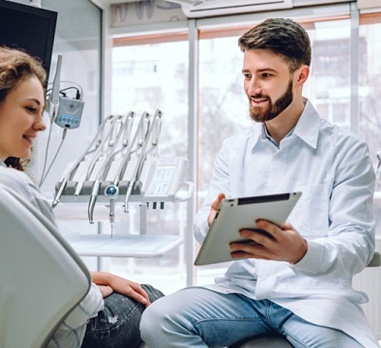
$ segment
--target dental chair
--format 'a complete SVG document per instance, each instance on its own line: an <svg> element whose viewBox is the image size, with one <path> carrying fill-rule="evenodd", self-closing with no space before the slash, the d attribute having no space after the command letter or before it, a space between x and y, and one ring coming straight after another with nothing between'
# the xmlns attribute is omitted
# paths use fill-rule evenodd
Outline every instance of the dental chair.
<svg viewBox="0 0 381 348"><path fill-rule="evenodd" d="M72 310L83 298L87 293L91 284L89 272L78 256L56 231L54 227L43 216L39 210L13 193L11 189L0 184L0 331L0 348L41 348L46 346L54 332Z"/></svg>

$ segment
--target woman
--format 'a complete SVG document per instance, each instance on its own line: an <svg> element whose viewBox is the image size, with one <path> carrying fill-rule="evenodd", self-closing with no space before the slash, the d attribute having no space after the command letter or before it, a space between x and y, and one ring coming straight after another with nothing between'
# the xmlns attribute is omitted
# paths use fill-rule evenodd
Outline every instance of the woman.
<svg viewBox="0 0 381 348"><path fill-rule="evenodd" d="M28 200L37 207L55 224L54 217L49 203L43 196L36 185L32 181L23 171L22 161L30 159L33 143L38 133L46 128L42 118L45 100L44 86L46 82L46 73L38 60L19 50L0 47L0 182L13 188L15 193ZM137 347L141 342L139 330L139 324L141 313L150 303L163 295L160 291L148 285L141 285L123 278L104 272L91 272L92 284L88 294L78 307L74 310L56 332L50 342L48 347L103 347Z"/></svg>

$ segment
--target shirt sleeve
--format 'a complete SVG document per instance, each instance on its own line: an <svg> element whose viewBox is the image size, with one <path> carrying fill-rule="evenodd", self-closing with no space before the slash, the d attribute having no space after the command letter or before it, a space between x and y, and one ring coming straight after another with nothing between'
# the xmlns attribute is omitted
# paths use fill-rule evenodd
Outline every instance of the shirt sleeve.
<svg viewBox="0 0 381 348"><path fill-rule="evenodd" d="M200 209L196 215L194 223L194 230L195 236L198 242L202 243L209 228L207 220L210 212L212 202L216 199L219 193L224 193L227 197L231 197L231 186L229 182L229 150L233 149L231 146L233 142L231 137L223 142L223 144L215 160L212 175L207 194Z"/></svg>
<svg viewBox="0 0 381 348"><path fill-rule="evenodd" d="M76 308L72 311L65 321L65 324L73 328L77 328L87 323L90 318L96 317L99 311L103 310L104 306L104 302L101 291L99 289L94 283L92 283L89 292Z"/></svg>

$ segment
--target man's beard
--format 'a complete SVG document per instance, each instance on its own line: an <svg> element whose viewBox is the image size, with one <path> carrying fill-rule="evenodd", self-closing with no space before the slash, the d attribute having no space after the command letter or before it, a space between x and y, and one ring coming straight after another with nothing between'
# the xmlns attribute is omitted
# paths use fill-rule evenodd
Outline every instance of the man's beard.
<svg viewBox="0 0 381 348"><path fill-rule="evenodd" d="M269 103L268 107L264 107L250 106L250 118L256 122L263 122L271 120L275 118L291 104L293 100L293 91L292 93L293 84L291 80L285 93L273 104L270 99L266 95L258 94L251 97L254 98L267 98Z"/></svg>

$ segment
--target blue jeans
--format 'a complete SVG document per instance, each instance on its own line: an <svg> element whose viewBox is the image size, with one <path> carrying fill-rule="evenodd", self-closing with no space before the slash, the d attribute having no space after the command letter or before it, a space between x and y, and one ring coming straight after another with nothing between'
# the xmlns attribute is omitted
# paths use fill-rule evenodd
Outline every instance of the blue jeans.
<svg viewBox="0 0 381 348"><path fill-rule="evenodd" d="M141 316L146 307L135 300L117 293L113 294L105 298L105 306L103 311L99 312L97 317L91 319L88 323L85 336L81 348L134 348L139 346L142 342L140 335L139 326ZM141 285L149 296L151 303L164 295L160 291L149 285Z"/></svg>
<svg viewBox="0 0 381 348"><path fill-rule="evenodd" d="M362 347L359 343L344 333L333 329L317 326L305 321L288 310L283 308L268 300L254 300L238 294L223 294L199 287L191 287L162 298L152 305L143 313L140 326L142 338L150 348L193 347L226 347L255 336L278 333L286 337L289 342L295 347L333 348L334 347L357 348Z"/></svg>

